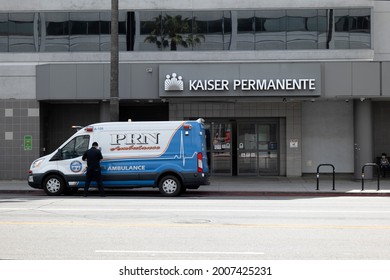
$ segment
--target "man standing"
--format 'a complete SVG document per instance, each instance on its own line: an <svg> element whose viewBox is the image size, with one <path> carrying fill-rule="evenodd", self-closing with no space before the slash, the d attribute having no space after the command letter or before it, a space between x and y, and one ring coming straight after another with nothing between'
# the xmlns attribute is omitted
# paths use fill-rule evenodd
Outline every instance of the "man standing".
<svg viewBox="0 0 390 280"><path fill-rule="evenodd" d="M97 142L93 142L92 147L83 154L82 160L87 160L87 167L86 180L84 190L84 197L88 196L88 191L91 181L94 179L97 183L100 194L100 196L105 196L105 194L102 182L101 173L100 162L103 158L101 152L98 148L98 144Z"/></svg>

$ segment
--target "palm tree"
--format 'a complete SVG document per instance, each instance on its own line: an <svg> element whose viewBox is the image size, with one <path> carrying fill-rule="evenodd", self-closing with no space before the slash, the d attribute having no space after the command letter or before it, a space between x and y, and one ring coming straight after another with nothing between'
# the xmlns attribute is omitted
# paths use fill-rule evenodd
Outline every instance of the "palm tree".
<svg viewBox="0 0 390 280"><path fill-rule="evenodd" d="M194 46L201 43L202 38L204 42L204 36L200 34L196 34L196 25L193 26L193 29L191 33L191 19L185 18L183 19L181 15L172 16L168 15L163 16L159 15L155 20L153 24L153 29L150 34L146 37L144 41L151 43L155 43L159 49L169 47L171 51L176 51L178 45L187 48L190 46Z"/></svg>

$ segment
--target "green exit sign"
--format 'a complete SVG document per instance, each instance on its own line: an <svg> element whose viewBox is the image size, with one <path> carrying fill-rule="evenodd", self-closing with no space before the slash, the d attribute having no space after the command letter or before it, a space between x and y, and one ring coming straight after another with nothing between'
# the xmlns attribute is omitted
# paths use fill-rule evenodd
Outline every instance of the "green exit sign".
<svg viewBox="0 0 390 280"><path fill-rule="evenodd" d="M32 150L32 136L30 135L25 135L24 138L24 150Z"/></svg>

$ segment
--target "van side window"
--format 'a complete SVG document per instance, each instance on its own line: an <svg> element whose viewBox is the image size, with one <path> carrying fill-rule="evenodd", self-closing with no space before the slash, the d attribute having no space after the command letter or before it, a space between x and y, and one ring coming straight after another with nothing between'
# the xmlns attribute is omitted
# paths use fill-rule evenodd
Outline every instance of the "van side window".
<svg viewBox="0 0 390 280"><path fill-rule="evenodd" d="M82 156L85 151L88 150L90 137L89 135L82 135L84 136L79 136L73 139L61 149L61 155L63 160L68 159L76 158L77 157Z"/></svg>

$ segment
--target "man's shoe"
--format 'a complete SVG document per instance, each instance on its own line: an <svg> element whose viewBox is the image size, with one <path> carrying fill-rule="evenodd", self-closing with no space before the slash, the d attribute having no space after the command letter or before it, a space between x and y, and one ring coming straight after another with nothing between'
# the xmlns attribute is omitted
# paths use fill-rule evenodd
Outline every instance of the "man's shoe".
<svg viewBox="0 0 390 280"><path fill-rule="evenodd" d="M84 192L83 197L87 197L89 195L85 193Z"/></svg>

